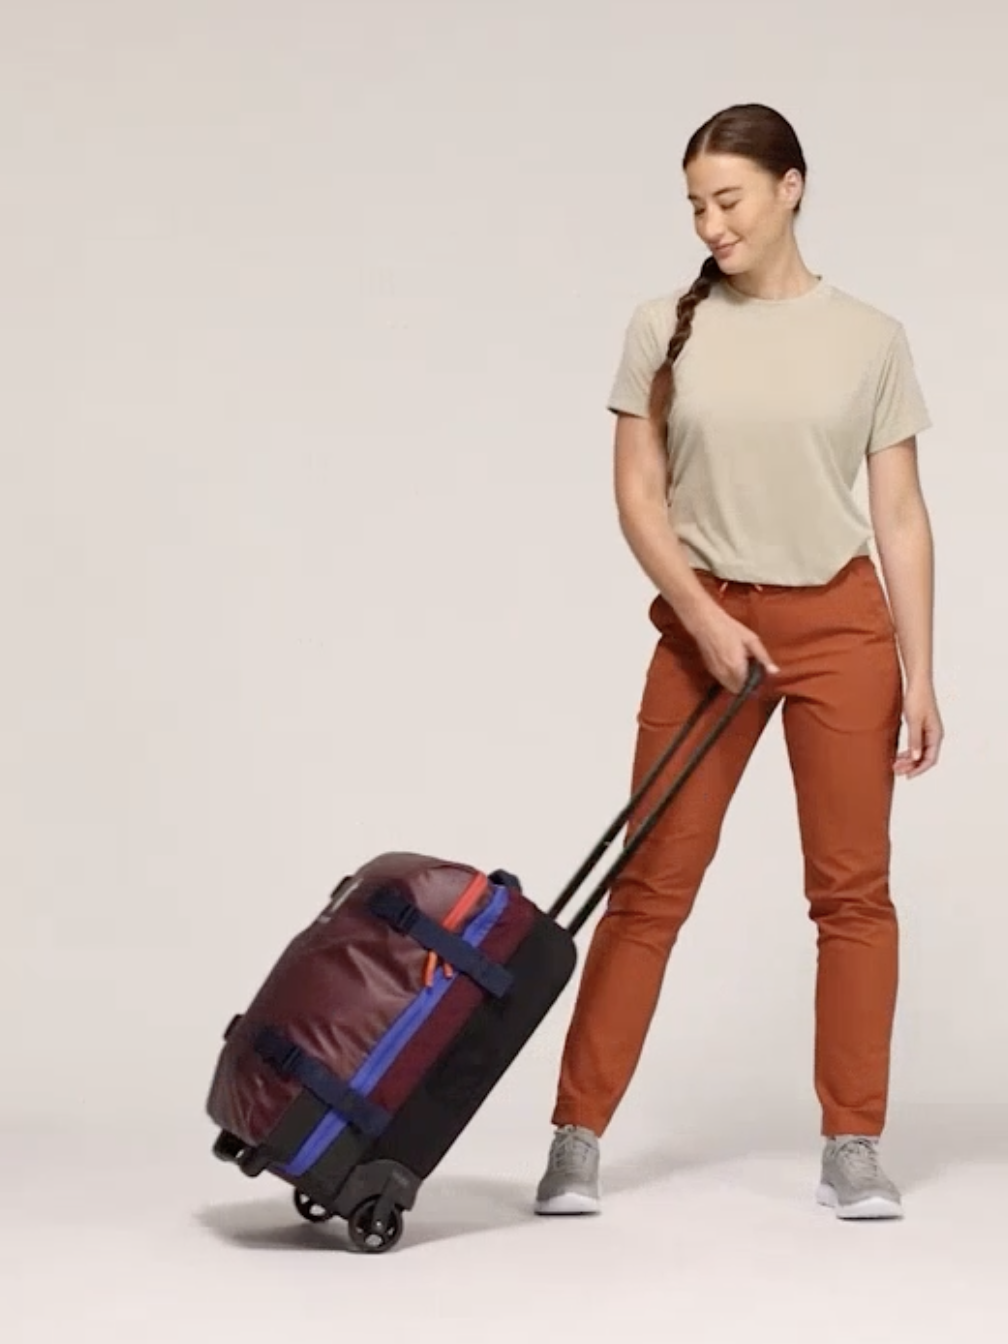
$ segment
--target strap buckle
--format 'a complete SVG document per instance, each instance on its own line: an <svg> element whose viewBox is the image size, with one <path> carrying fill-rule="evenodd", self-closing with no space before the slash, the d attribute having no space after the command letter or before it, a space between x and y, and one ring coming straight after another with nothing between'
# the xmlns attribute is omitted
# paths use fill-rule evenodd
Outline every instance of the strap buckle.
<svg viewBox="0 0 1008 1344"><path fill-rule="evenodd" d="M408 935L412 932L421 913L418 908L399 891L392 887L381 887L374 892L368 903L372 912L387 923L399 934Z"/></svg>

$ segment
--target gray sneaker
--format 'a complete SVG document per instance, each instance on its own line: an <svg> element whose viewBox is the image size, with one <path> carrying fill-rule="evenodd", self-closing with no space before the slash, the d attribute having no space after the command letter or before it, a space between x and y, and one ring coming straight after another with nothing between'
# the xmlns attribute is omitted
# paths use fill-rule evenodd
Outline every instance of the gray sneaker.
<svg viewBox="0 0 1008 1344"><path fill-rule="evenodd" d="M551 1145L547 1169L539 1184L535 1204L535 1213L547 1215L570 1215L598 1213L600 1209L599 1176L599 1141L592 1132L582 1127L570 1125L557 1128Z"/></svg>
<svg viewBox="0 0 1008 1344"><path fill-rule="evenodd" d="M879 1162L876 1139L856 1136L839 1136L827 1141L823 1152L821 1181L817 1193L818 1202L834 1209L838 1217L846 1219L871 1219L902 1218L903 1211L900 1193L895 1185L884 1173Z"/></svg>

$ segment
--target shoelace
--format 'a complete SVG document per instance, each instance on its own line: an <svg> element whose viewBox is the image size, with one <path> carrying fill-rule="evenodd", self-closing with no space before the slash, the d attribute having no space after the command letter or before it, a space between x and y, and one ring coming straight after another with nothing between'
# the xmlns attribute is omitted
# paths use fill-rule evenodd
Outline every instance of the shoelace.
<svg viewBox="0 0 1008 1344"><path fill-rule="evenodd" d="M566 1171L579 1168L585 1158L590 1157L593 1151L592 1145L582 1136L572 1130L561 1130L558 1139L553 1155L553 1164L556 1169Z"/></svg>
<svg viewBox="0 0 1008 1344"><path fill-rule="evenodd" d="M878 1178L880 1173L878 1157L875 1146L870 1140L857 1138L842 1142L837 1149L837 1158L851 1176L865 1178L870 1180Z"/></svg>

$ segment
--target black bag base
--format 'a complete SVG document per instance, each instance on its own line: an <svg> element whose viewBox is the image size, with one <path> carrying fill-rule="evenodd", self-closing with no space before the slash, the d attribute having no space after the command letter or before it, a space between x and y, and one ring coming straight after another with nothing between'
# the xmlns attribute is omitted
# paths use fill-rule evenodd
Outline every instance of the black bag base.
<svg viewBox="0 0 1008 1344"><path fill-rule="evenodd" d="M235 1164L250 1178L268 1171L295 1185L294 1207L307 1221L321 1223L337 1217L346 1220L352 1243L360 1250L372 1254L391 1249L403 1235L404 1213L413 1207L423 1182L434 1172L539 1026L569 982L578 963L574 936L546 913L538 910L532 928L505 964L515 977L511 991L500 999L485 997L398 1111L386 1131L375 1141L348 1125L304 1174L290 1178L279 1168L288 1163L326 1113L326 1107L305 1092L295 1100L265 1144L250 1149L236 1136L221 1131L213 1147L215 1157Z"/></svg>

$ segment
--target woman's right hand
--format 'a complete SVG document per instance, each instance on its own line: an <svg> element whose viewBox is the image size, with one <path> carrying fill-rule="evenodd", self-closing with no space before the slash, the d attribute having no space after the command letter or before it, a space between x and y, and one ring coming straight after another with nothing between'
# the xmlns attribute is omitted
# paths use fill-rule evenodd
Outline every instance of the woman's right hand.
<svg viewBox="0 0 1008 1344"><path fill-rule="evenodd" d="M735 695L744 688L752 658L757 660L769 675L779 671L759 637L750 629L730 616L720 606L713 604L695 624L692 633L707 669L720 684Z"/></svg>

